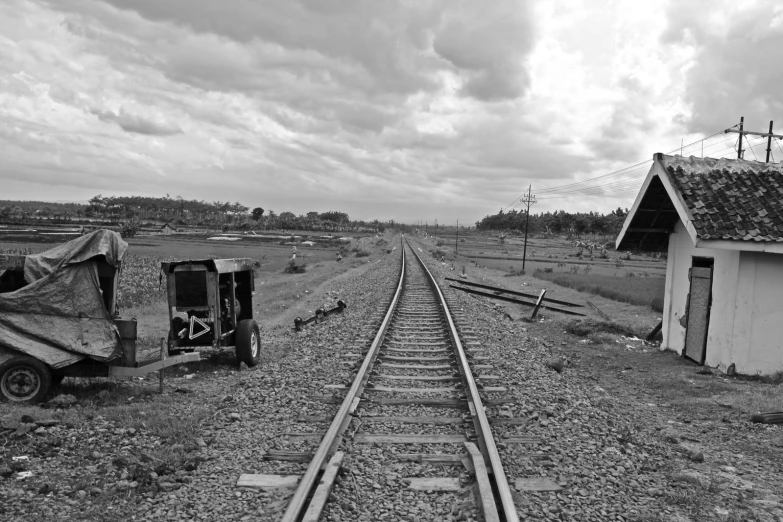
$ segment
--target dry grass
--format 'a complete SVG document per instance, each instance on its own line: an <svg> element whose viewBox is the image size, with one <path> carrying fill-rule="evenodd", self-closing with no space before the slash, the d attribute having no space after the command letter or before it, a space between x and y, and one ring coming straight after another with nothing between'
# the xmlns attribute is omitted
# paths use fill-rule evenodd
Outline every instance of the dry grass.
<svg viewBox="0 0 783 522"><path fill-rule="evenodd" d="M630 329L618 324L590 319L576 319L568 322L563 327L566 332L579 337L586 338L592 338L591 340L606 342L614 342L617 335L634 335Z"/></svg>
<svg viewBox="0 0 783 522"><path fill-rule="evenodd" d="M735 409L748 414L775 412L783 412L783 385L764 385L754 383L754 385L745 390L721 396L720 400L721 404L730 405Z"/></svg>
<svg viewBox="0 0 783 522"><path fill-rule="evenodd" d="M549 272L542 270L536 270L533 275L537 278L555 283L557 285L583 292L594 294L610 299L631 304L649 306L660 313L663 309L663 302L665 279L657 277L616 277L591 274L556 272Z"/></svg>

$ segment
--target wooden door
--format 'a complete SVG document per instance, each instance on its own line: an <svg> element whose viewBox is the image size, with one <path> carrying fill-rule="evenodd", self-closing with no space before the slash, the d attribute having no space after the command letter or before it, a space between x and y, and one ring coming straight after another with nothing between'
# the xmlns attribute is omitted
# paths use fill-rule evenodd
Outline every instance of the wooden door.
<svg viewBox="0 0 783 522"><path fill-rule="evenodd" d="M711 293L713 266L710 259L709 266L698 266L695 259L691 269L690 276L690 289L688 305L688 312L684 356L700 364L704 363L705 358L711 303ZM708 264L702 261L698 264Z"/></svg>

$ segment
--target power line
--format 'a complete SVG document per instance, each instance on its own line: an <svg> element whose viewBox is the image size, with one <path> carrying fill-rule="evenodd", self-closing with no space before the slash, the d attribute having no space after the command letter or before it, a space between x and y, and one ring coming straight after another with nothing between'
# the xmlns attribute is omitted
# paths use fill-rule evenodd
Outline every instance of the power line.
<svg viewBox="0 0 783 522"><path fill-rule="evenodd" d="M649 159L600 176L581 181L555 187L541 189L538 194L540 200L580 197L603 197L612 196L617 197L629 193L637 192L643 176L635 175L628 179L609 180L620 176L624 176L649 166L654 160ZM685 155L685 151L693 147L701 146L701 153L703 157L705 151L724 144L732 139L730 137L705 145L705 141L725 133L727 129L708 135L701 139L682 146L668 153ZM522 195L501 210L506 210L519 206L522 202ZM725 147L716 151L710 151L710 155L719 155L728 150L736 150L736 144L730 147ZM758 145L758 141L751 145L751 140L747 139L749 148ZM728 129L732 129L741 124L737 123ZM779 148L783 154L780 144L776 141ZM595 184L602 181L607 183Z"/></svg>
<svg viewBox="0 0 783 522"><path fill-rule="evenodd" d="M586 180L556 187L542 189L537 193L540 195L551 192L579 185L591 183L597 180L619 175L630 169L644 165L653 161L651 160L646 160L613 172ZM703 141L719 135L724 134L725 130L723 130L683 146L681 148L690 147L700 143ZM682 149L678 148L666 154L672 154ZM736 124L730 128L735 127L740 124Z"/></svg>
<svg viewBox="0 0 783 522"><path fill-rule="evenodd" d="M637 192L641 182L641 176L633 179L612 182L591 187L580 187L573 189L560 192L552 192L539 198L540 200L555 199L563 199L577 197L600 197L612 196L616 197L624 194ZM746 142L749 148L758 146L765 138L752 138L756 141L751 142L750 139ZM733 146L716 151L720 153L731 150L736 150L737 140ZM639 170L647 165L641 165L632 170ZM719 143L725 142L731 139L720 142Z"/></svg>

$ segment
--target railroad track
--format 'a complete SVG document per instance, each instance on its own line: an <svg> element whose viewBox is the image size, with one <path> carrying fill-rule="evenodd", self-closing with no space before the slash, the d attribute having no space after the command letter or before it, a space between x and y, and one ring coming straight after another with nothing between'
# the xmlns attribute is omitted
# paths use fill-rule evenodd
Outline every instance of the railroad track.
<svg viewBox="0 0 783 522"><path fill-rule="evenodd" d="M364 511L361 499L371 499L377 504L379 494L390 503L379 514L393 520L403 519L416 520L427 518L434 493L453 492L452 503L461 501L462 518L512 522L519 519L485 410L486 394L502 393L506 389L496 386L475 339L469 330L459 332L438 285L412 247L404 243L402 250L402 267L396 293L375 337L364 355L356 354L356 377L350 385L330 385L331 390L346 392L337 413L329 420L329 427L314 452L282 519L286 522L319 520L329 502L341 502L349 510ZM352 468L368 470L356 477Z"/></svg>

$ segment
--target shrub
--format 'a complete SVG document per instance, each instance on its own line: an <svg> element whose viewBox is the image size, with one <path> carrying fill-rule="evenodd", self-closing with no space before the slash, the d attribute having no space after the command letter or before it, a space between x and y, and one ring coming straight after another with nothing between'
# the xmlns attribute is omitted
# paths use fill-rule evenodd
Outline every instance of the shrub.
<svg viewBox="0 0 783 522"><path fill-rule="evenodd" d="M525 270L521 269L514 269L513 266L512 266L507 274L505 274L505 277L521 276L525 275Z"/></svg>
<svg viewBox="0 0 783 522"><path fill-rule="evenodd" d="M305 262L300 265L296 264L295 260L291 259L288 264L286 268L284 269L284 273L292 274L301 273L306 273L306 266Z"/></svg>
<svg viewBox="0 0 783 522"><path fill-rule="evenodd" d="M445 245L445 241L441 240L443 239L438 239L436 242L436 246L439 247L443 246Z"/></svg>
<svg viewBox="0 0 783 522"><path fill-rule="evenodd" d="M355 252L355 257L366 257L370 256L370 252L363 250L359 250Z"/></svg>
<svg viewBox="0 0 783 522"><path fill-rule="evenodd" d="M618 324L590 319L575 319L567 323L564 328L566 332L579 337L588 337L591 335L605 334L626 335L635 335L630 330Z"/></svg>
<svg viewBox="0 0 783 522"><path fill-rule="evenodd" d="M655 296L650 302L650 307L654 310L658 312L663 312L664 298L663 296Z"/></svg>

